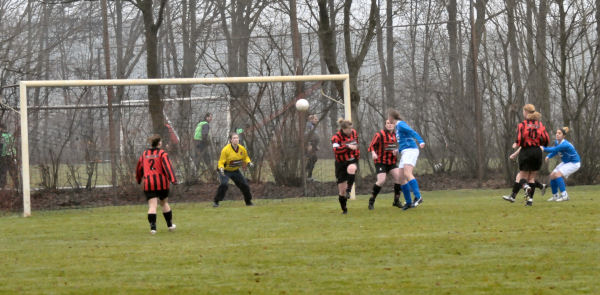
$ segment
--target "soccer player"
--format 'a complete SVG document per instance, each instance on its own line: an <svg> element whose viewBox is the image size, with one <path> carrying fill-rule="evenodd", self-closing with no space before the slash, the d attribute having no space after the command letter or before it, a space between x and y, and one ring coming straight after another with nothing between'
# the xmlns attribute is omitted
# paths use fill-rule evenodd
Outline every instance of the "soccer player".
<svg viewBox="0 0 600 295"><path fill-rule="evenodd" d="M560 202L570 200L566 188L565 179L572 174L579 170L580 166L580 157L572 144L565 139L566 136L569 131L567 126L557 130L555 135L556 139L554 147L541 147L543 151L550 154L544 159L547 161L559 153L561 158L561 163L557 165L550 175L551 180L550 184L553 196L547 201L555 201ZM557 193L560 189L560 195Z"/></svg>
<svg viewBox="0 0 600 295"><path fill-rule="evenodd" d="M355 180L355 174L358 168L358 161L360 153L358 143L358 134L352 127L352 122L341 118L337 120L340 129L331 139L333 149L335 157L335 173L339 196L339 201L343 214L347 214L347 200L350 196L350 193Z"/></svg>
<svg viewBox="0 0 600 295"><path fill-rule="evenodd" d="M6 130L6 127L4 123L0 123L0 189L4 189L7 183L7 179L6 174L9 173L12 179L13 185L15 189L19 189L19 176L18 178L19 169L16 160L17 151L15 147L15 140L12 134Z"/></svg>
<svg viewBox="0 0 600 295"><path fill-rule="evenodd" d="M386 120L385 124L385 128L375 134L368 149L374 161L377 175L377 180L373 187L371 196L368 206L369 210L373 210L375 201L377 196L380 191L382 186L385 182L387 174L390 173L394 180L394 201L392 205L401 208L402 204L399 200L401 189L401 181L400 170L397 165L398 144L397 143L394 124L390 120Z"/></svg>
<svg viewBox="0 0 600 295"><path fill-rule="evenodd" d="M305 135L308 140L307 149L306 147L307 155L306 169L307 175L307 180L313 180L312 176L315 165L318 159L317 155L319 142L320 138L316 128L318 122L318 118L315 114L308 116L308 121L306 125L305 131Z"/></svg>
<svg viewBox="0 0 600 295"><path fill-rule="evenodd" d="M152 135L148 140L151 147L143 152L138 161L136 171L136 179L139 185L143 178L144 193L149 204L148 215L148 221L150 225L150 234L156 234L156 218L157 204L159 199L162 209L163 215L167 224L169 231L175 231L176 225L172 223L172 211L168 203L169 187L169 183L177 184L177 182L175 174L167 153L161 149L162 145L162 141L160 135Z"/></svg>
<svg viewBox="0 0 600 295"><path fill-rule="evenodd" d="M413 170L416 165L419 154L419 148L425 148L425 143L421 136L406 123L398 111L394 110L390 110L388 114L388 120L395 125L396 138L398 143L398 150L401 155L399 164L398 165L401 178L401 188L406 202L402 209L406 210L410 208L416 207L421 204L423 200L419 188L418 183L413 174ZM410 192L412 191L414 195L414 200L411 200ZM418 146L415 140L419 143Z"/></svg>
<svg viewBox="0 0 600 295"><path fill-rule="evenodd" d="M541 146L547 146L549 137L544 125L540 121L541 117L540 113L535 111L535 106L531 104L526 104L523 108L523 115L525 119L518 125L517 132L517 139L513 145L513 149L520 148L520 151L514 153L511 157L512 158L518 154L519 172L516 177L511 195L507 196L503 196L503 199L510 202L515 202L515 197L522 187L526 193L526 206L532 206L533 198L536 186L535 178L543 163L543 158Z"/></svg>
<svg viewBox="0 0 600 295"><path fill-rule="evenodd" d="M198 123L195 129L194 136L194 141L196 146L196 150L195 163L198 169L201 160L205 165L206 170L210 167L211 160L210 149L210 139L209 135L210 131L210 123L213 117L211 113L205 113L204 120Z"/></svg>
<svg viewBox="0 0 600 295"><path fill-rule="evenodd" d="M235 184L240 190L244 196L244 200L247 206L253 206L252 197L249 186L246 179L240 171L240 167L253 167L253 163L251 161L245 148L239 144L239 135L235 132L230 134L229 141L231 142L222 149L218 163L218 167L220 184L214 199L213 207L219 207L219 202L223 200L228 189L228 183L229 179L233 180Z"/></svg>

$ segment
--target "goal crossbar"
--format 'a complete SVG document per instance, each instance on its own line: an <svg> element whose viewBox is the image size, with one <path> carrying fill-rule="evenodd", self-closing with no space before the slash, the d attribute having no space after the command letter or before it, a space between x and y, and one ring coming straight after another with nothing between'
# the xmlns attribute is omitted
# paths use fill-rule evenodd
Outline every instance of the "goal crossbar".
<svg viewBox="0 0 600 295"><path fill-rule="evenodd" d="M300 82L323 81L343 81L344 114L346 119L351 120L350 93L349 74L334 74L332 75L313 75L291 76L271 76L249 77L224 77L202 78L173 78L151 79L112 79L90 80L38 80L20 81L20 101L21 155L22 173L23 217L31 216L30 188L29 150L28 127L27 96L27 91L28 87L75 87L98 86L133 86L158 85L212 84L253 83L278 82Z"/></svg>

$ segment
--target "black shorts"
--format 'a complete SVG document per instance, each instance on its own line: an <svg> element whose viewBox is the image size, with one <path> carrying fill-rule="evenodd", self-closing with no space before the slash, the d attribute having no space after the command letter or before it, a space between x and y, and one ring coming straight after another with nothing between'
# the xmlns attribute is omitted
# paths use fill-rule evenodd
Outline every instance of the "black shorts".
<svg viewBox="0 0 600 295"><path fill-rule="evenodd" d="M347 172L347 169L350 164L356 164L358 169L358 161L357 159L353 159L348 161L342 162L335 162L335 176L338 184L341 183L348 181L349 175Z"/></svg>
<svg viewBox="0 0 600 295"><path fill-rule="evenodd" d="M156 191L144 191L144 193L146 197L147 200L149 200L153 198L158 198L161 200L162 200L166 199L169 195L169 190L158 190Z"/></svg>
<svg viewBox="0 0 600 295"><path fill-rule="evenodd" d="M379 163L375 163L375 166L376 174L385 173L387 174L388 173L393 169L399 168L398 167L398 166L394 164L387 164Z"/></svg>
<svg viewBox="0 0 600 295"><path fill-rule="evenodd" d="M519 171L537 171L541 169L543 162L543 155L542 151L540 147L525 147L520 151L518 159L519 167Z"/></svg>

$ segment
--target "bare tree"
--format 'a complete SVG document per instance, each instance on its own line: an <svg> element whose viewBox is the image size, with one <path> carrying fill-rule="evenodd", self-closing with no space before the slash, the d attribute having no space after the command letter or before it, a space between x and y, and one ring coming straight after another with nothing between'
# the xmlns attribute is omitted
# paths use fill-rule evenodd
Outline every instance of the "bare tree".
<svg viewBox="0 0 600 295"><path fill-rule="evenodd" d="M156 9L154 0L128 0L142 12L144 27L146 46L146 69L148 78L161 78L158 57L158 32L162 24L164 16L164 10L168 0L160 0ZM166 134L166 129L164 125L165 120L163 112L163 104L162 99L161 86L157 85L148 85L149 112L152 119L153 131L158 134ZM157 14L155 22L155 13Z"/></svg>
<svg viewBox="0 0 600 295"><path fill-rule="evenodd" d="M350 79L350 89L353 121L357 122L360 129L359 117L357 113L360 101L360 93L358 89L358 74L370 47L371 43L375 36L376 21L378 14L378 6L376 0L371 0L369 13L366 22L366 32L357 39L362 40L356 45L357 49L356 56L353 50L354 46L352 42L357 38L352 39L351 20L351 9L353 1L345 1L343 7L343 34L345 57ZM319 36L322 40L325 59L328 69L331 74L339 74L340 72L335 54L335 43L331 41L334 37L334 29L330 25L330 17L328 9L328 2L325 0L318 0L319 10ZM340 82L338 85L338 92L343 93Z"/></svg>
<svg viewBox="0 0 600 295"><path fill-rule="evenodd" d="M227 61L226 75L230 77L243 77L248 76L248 52L250 41L250 36L257 24L263 10L269 5L269 1L260 0L236 1L217 0L216 8L220 16L221 28L226 39ZM247 102L249 95L249 91L248 84L244 83L227 85L233 100L230 110L232 117L232 127L239 128L243 126L250 125L251 121Z"/></svg>

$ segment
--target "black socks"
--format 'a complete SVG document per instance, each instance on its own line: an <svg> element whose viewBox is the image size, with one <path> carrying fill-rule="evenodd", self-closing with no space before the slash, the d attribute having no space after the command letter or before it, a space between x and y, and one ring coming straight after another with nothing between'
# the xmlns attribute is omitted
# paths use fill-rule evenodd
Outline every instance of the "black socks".
<svg viewBox="0 0 600 295"><path fill-rule="evenodd" d="M150 214L149 212L148 217L148 221L150 225L151 230L156 230L156 214Z"/></svg>
<svg viewBox="0 0 600 295"><path fill-rule="evenodd" d="M372 189L372 197L375 198L376 198L380 191L381 191L381 187L376 184L375 184Z"/></svg>
<svg viewBox="0 0 600 295"><path fill-rule="evenodd" d="M347 198L348 197L344 196L339 195L339 201L341 208L343 212L347 212L347 208L346 206L347 202Z"/></svg>
<svg viewBox="0 0 600 295"><path fill-rule="evenodd" d="M167 211L169 212L163 212L163 215L167 224L168 227L171 227L172 225L172 211Z"/></svg>

